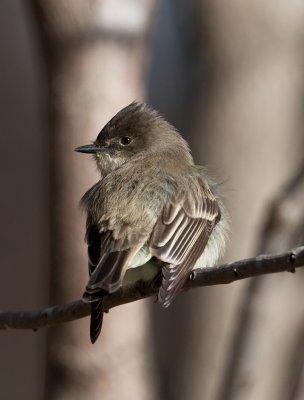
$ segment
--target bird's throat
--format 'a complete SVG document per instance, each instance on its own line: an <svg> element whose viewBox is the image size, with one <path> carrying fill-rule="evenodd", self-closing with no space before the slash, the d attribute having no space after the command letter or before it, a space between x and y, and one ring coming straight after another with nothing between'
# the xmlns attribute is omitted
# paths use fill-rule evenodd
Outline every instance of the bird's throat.
<svg viewBox="0 0 304 400"><path fill-rule="evenodd" d="M113 155L106 153L97 153L95 157L97 165L97 167L103 177L104 177L121 166L121 165L125 163L125 159L123 157L119 157L117 154Z"/></svg>

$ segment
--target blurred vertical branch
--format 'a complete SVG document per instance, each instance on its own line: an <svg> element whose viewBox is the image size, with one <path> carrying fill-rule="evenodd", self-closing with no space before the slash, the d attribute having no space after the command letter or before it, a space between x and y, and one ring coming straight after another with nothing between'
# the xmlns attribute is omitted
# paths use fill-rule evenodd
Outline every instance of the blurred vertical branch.
<svg viewBox="0 0 304 400"><path fill-rule="evenodd" d="M269 278L270 283L264 282L269 279L261 276L251 280L247 290L244 294L237 327L233 343L230 352L230 356L221 390L220 399L225 400L249 397L254 386L258 386L261 374L263 375L261 358L262 358L260 342L264 333L258 328L260 319L268 317L260 306L268 302L268 292L270 287L273 295L279 301L282 296L280 292L284 291L285 282L276 278ZM270 332L268 340L275 353L282 351L282 355L272 369L272 373L268 372L267 377L269 384L276 387L281 399L294 399L302 389L300 384L303 372L303 360L299 355L303 355L304 343L304 309L300 300L302 295L303 275L300 273L296 280L292 282L288 292L290 306L284 319L284 309L279 316L277 331L284 331L284 325L293 334L285 337L284 347L281 351L276 331ZM284 250L290 246L304 243L304 160L292 178L266 209L265 221L260 237L259 252L264 253ZM267 312L275 314L274 305ZM279 373L282 379L276 378Z"/></svg>
<svg viewBox="0 0 304 400"><path fill-rule="evenodd" d="M73 153L74 147L87 143L94 138L105 122L122 107L134 100L143 96L144 90L143 83L151 22L153 18L154 1L150 0L140 1L111 1L53 0L49 1L33 0L32 4L42 42L49 81L49 98L51 133L51 147L45 150L45 155L50 157L52 175L51 180L52 267L51 290L52 302L60 303L80 296L87 279L86 249L83 241L84 229L84 220L78 208L78 201L86 189L98 178L91 163ZM46 393L47 399L100 399L100 392L106 398L154 399L148 352L142 352L148 339L145 321L145 304L137 304L116 313L115 317L106 323L101 339L94 348L89 344L88 331L88 321L74 323L68 326L51 328L48 340L48 367ZM137 321L129 323L135 316Z"/></svg>

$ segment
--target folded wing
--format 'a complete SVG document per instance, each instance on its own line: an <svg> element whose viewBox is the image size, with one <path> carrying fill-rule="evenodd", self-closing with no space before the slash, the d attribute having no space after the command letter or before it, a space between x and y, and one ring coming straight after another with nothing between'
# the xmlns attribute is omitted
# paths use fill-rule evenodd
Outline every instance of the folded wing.
<svg viewBox="0 0 304 400"><path fill-rule="evenodd" d="M119 289L123 277L123 273L128 263L139 247L126 238L122 240L113 239L113 231L109 230L100 232L97 226L89 223L87 226L86 240L88 245L88 256L89 272L90 278L83 296L83 300L91 303L91 311L90 334L92 344L96 341L100 333L102 327L103 313L103 298L106 294L114 292Z"/></svg>
<svg viewBox="0 0 304 400"><path fill-rule="evenodd" d="M165 207L155 226L149 242L152 254L159 259L164 262L162 284L159 293L159 301L165 307L169 306L187 279L191 271L202 254L206 246L212 231L215 226L220 219L220 210L217 202L209 187L204 182L199 180L189 192L175 197L169 205Z"/></svg>

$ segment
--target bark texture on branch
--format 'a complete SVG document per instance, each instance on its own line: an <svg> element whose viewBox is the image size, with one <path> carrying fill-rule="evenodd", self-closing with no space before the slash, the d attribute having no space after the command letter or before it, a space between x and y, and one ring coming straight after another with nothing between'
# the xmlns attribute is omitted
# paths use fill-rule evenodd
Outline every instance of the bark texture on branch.
<svg viewBox="0 0 304 400"><path fill-rule="evenodd" d="M295 268L304 267L304 245L285 253L277 255L260 255L255 258L246 259L227 264L222 265L216 268L208 268L196 270L192 273L188 281L184 286L184 290L200 287L213 285L226 284L250 277L273 273L286 271L295 272ZM79 300L70 303L56 306L36 311L0 311L0 329L31 329L36 330L39 328L72 321L89 315L90 311L89 305ZM108 309L148 297L157 293L160 284L155 284L149 285L140 281L133 286L123 288L117 292L107 297L105 301L105 307Z"/></svg>

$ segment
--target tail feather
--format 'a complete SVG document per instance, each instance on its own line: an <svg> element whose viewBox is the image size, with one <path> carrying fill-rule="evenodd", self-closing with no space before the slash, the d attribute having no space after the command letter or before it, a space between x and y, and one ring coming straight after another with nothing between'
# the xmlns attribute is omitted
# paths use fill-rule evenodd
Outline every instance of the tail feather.
<svg viewBox="0 0 304 400"><path fill-rule="evenodd" d="M98 338L100 334L102 326L103 316L103 300L101 297L100 299L91 303L91 311L90 332L90 337L92 344L94 344Z"/></svg>

